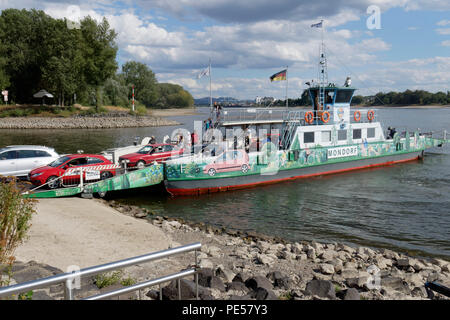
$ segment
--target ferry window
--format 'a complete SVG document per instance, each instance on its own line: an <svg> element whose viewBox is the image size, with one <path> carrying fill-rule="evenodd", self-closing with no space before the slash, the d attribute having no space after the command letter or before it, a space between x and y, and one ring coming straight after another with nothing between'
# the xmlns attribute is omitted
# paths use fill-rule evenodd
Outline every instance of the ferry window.
<svg viewBox="0 0 450 320"><path fill-rule="evenodd" d="M375 136L375 128L368 128L367 131L367 138L374 138Z"/></svg>
<svg viewBox="0 0 450 320"><path fill-rule="evenodd" d="M314 132L304 132L304 143L314 143Z"/></svg>
<svg viewBox="0 0 450 320"><path fill-rule="evenodd" d="M331 140L331 131L323 131L321 134L321 141L324 142L330 142Z"/></svg>
<svg viewBox="0 0 450 320"><path fill-rule="evenodd" d="M349 103L352 96L353 92L352 90L338 90L336 96L335 102L338 103Z"/></svg>
<svg viewBox="0 0 450 320"><path fill-rule="evenodd" d="M353 132L353 139L361 139L362 135L361 134L361 129L354 129Z"/></svg>
<svg viewBox="0 0 450 320"><path fill-rule="evenodd" d="M347 130L338 130L338 139L339 141L346 140L347 140Z"/></svg>

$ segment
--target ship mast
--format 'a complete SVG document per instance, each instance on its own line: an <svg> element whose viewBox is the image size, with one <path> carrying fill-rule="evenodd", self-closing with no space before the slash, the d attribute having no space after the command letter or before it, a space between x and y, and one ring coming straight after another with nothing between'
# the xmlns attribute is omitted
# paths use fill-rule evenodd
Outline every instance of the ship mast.
<svg viewBox="0 0 450 320"><path fill-rule="evenodd" d="M324 107L325 97L325 88L328 84L327 60L325 55L324 32L323 21L322 19L320 23L321 29L321 41L320 50L319 69L318 67L319 74L318 78L319 82L319 104L323 107Z"/></svg>

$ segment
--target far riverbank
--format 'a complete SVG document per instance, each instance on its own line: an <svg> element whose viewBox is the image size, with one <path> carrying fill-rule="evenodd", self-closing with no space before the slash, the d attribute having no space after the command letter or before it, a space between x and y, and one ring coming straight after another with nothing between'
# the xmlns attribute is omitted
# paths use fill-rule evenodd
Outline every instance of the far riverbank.
<svg viewBox="0 0 450 320"><path fill-rule="evenodd" d="M0 129L100 129L121 128L150 127L169 126L178 125L179 123L175 121L152 116L110 115L98 115L96 116L55 117L10 117L2 118L0 122Z"/></svg>

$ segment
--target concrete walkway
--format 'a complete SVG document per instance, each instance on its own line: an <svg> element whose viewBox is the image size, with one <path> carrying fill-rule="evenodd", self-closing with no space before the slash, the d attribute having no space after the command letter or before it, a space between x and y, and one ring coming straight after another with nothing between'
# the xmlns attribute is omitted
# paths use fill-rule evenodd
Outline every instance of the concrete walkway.
<svg viewBox="0 0 450 320"><path fill-rule="evenodd" d="M37 205L37 213L32 220L32 226L29 231L29 238L16 250L15 255L18 261L26 262L32 260L59 268L65 271L68 266L76 265L82 268L132 257L166 249L172 244L177 246L160 229L145 221L126 216L94 199L70 198L60 198L58 199L41 199Z"/></svg>

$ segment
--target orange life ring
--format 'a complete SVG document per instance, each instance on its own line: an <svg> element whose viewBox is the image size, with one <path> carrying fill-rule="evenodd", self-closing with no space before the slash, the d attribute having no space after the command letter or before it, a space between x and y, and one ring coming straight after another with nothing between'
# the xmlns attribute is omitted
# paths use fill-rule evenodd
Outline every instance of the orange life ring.
<svg viewBox="0 0 450 320"><path fill-rule="evenodd" d="M373 110L369 110L367 114L367 117L369 121L372 121L374 118L374 112Z"/></svg>
<svg viewBox="0 0 450 320"><path fill-rule="evenodd" d="M314 115L312 111L309 111L305 113L305 120L307 123L312 124L314 120Z"/></svg>
<svg viewBox="0 0 450 320"><path fill-rule="evenodd" d="M321 119L323 123L328 123L328 122L330 119L330 113L327 111L326 111L322 113L321 118ZM327 115L326 120L324 116L324 115Z"/></svg>
<svg viewBox="0 0 450 320"><path fill-rule="evenodd" d="M360 110L359 112L358 110L354 112L354 118L355 122L359 122L361 118L361 115Z"/></svg>

